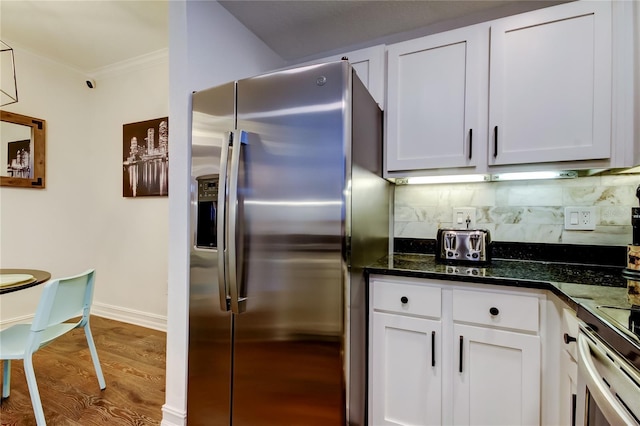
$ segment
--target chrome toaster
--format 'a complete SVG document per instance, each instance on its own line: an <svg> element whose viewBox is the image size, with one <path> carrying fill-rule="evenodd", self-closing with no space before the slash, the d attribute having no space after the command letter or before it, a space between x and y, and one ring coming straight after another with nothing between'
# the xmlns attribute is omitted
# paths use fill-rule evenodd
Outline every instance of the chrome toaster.
<svg viewBox="0 0 640 426"><path fill-rule="evenodd" d="M436 242L436 260L446 263L462 263L482 265L491 261L491 242L489 230L483 229L451 229L443 228L438 230Z"/></svg>

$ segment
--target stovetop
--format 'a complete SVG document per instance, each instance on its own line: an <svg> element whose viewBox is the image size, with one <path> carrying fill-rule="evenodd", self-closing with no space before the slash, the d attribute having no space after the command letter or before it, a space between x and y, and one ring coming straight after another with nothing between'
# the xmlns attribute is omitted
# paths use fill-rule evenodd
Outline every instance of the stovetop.
<svg viewBox="0 0 640 426"><path fill-rule="evenodd" d="M629 308L606 305L596 305L587 301L580 301L577 313L578 318L584 322L592 331L599 335L602 340L615 350L631 364L640 371L640 318L638 318L638 312Z"/></svg>
<svg viewBox="0 0 640 426"><path fill-rule="evenodd" d="M597 306L596 308L600 314L610 321L614 322L617 327L624 332L628 332L631 338L637 339L640 338L640 306L634 306L631 308L626 308L614 306Z"/></svg>

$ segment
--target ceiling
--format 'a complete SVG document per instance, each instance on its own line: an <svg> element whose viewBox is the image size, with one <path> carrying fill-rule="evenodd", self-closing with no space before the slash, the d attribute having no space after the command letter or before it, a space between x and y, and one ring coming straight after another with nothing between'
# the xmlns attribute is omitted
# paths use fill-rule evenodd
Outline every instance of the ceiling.
<svg viewBox="0 0 640 426"><path fill-rule="evenodd" d="M284 59L293 60L331 51L346 46L353 46L390 35L415 30L426 25L490 11L500 7L517 6L519 11L529 10L552 4L558 1L492 0L377 0L335 1L303 0L273 1L269 0L249 1L219 1L233 15ZM0 5L0 40L63 63L88 74L110 65L168 48L168 0L1 0Z"/></svg>
<svg viewBox="0 0 640 426"><path fill-rule="evenodd" d="M282 57L288 61L359 44L385 37L418 29L432 24L499 9L516 4L520 10L530 10L554 3L549 1L499 0L406 0L306 1L222 0L218 2Z"/></svg>
<svg viewBox="0 0 640 426"><path fill-rule="evenodd" d="M0 0L0 38L11 46L19 47L70 66L82 72L89 73L110 65L168 48L168 1L122 0Z"/></svg>

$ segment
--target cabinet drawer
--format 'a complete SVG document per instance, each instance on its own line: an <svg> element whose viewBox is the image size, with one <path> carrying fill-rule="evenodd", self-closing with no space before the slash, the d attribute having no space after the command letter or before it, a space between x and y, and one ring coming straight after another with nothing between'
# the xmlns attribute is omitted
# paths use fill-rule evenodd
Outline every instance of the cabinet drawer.
<svg viewBox="0 0 640 426"><path fill-rule="evenodd" d="M379 281L374 281L372 293L373 301L373 309L402 314L407 314L440 318L441 314L441 289L439 288L406 283Z"/></svg>
<svg viewBox="0 0 640 426"><path fill-rule="evenodd" d="M483 325L527 331L537 332L539 328L539 302L537 297L533 296L496 293L465 290L453 290L453 320Z"/></svg>

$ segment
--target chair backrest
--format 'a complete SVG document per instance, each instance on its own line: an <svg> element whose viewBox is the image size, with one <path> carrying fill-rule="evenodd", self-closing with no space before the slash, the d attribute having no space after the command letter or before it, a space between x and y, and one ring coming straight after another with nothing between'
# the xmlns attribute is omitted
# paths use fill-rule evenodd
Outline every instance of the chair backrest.
<svg viewBox="0 0 640 426"><path fill-rule="evenodd" d="M87 321L93 296L95 273L95 269L90 269L78 275L52 280L45 284L43 290L31 328L31 332L40 332L45 330L50 327L76 317L82 316L80 322L82 323Z"/></svg>

